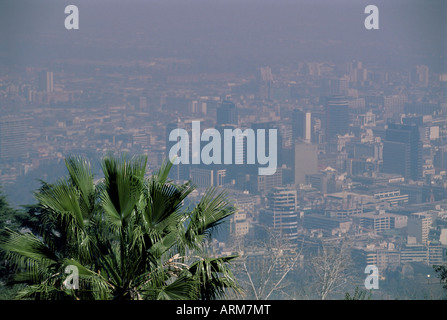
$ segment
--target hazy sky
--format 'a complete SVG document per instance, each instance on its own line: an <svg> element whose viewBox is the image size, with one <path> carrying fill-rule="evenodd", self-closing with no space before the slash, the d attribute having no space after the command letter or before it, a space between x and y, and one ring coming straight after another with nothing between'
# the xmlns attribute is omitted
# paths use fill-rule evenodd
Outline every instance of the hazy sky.
<svg viewBox="0 0 447 320"><path fill-rule="evenodd" d="M206 70L223 68L236 69L245 66L249 68L259 65L282 63L293 63L304 60L358 60L395 64L424 63L437 68L445 68L446 38L446 1L440 0L349 0L180 0L137 1L75 0L69 2L54 0L2 0L0 6L0 63L17 64L50 63L56 59L73 58L84 58L103 60L115 58L126 59L150 59L156 57L183 57L196 61ZM78 6L80 13L80 29L68 31L64 27L65 14L64 9L69 3ZM364 9L369 3L379 7L380 30L366 30L364 26L365 14Z"/></svg>

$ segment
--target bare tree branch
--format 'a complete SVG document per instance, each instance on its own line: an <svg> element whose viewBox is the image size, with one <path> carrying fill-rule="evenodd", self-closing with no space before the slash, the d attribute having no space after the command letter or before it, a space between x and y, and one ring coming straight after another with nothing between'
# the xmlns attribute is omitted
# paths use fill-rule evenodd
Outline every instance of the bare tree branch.
<svg viewBox="0 0 447 320"><path fill-rule="evenodd" d="M248 245L243 246L241 241L237 244L239 255L238 261L242 267L243 275L247 278L246 285L253 293L256 300L265 300L271 297L274 293L281 292L288 286L283 284L284 280L290 272L297 266L297 262L301 255L303 244L293 244L283 238L279 235L267 229L269 236L267 240L253 242ZM258 259L255 267L249 263L250 259ZM244 281L241 279L240 283L244 286Z"/></svg>

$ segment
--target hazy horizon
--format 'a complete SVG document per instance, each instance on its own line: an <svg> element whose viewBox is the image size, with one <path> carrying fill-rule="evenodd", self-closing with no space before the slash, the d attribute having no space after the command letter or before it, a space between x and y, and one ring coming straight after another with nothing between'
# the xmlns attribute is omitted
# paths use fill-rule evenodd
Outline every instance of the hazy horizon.
<svg viewBox="0 0 447 320"><path fill-rule="evenodd" d="M205 1L201 0L179 1L94 1L74 1L80 12L80 29L71 31L65 30L63 23L65 18L64 9L66 3L52 0L32 1L7 1L0 3L0 30L2 41L0 48L0 63L4 65L25 64L46 64L63 59L118 60L148 60L160 57L172 57L190 59L199 70L236 72L265 64L295 64L301 61L347 61L356 60L389 66L406 66L411 64L424 63L433 68L445 67L446 40L445 2L437 1L375 1L380 13L380 30L365 30L363 23L365 18L364 9L370 1L256 1L252 0L236 1Z"/></svg>

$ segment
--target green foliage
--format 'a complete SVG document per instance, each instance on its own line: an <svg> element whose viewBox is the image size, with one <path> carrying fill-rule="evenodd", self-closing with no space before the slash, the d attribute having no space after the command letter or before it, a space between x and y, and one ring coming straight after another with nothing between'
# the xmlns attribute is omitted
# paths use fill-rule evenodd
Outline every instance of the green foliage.
<svg viewBox="0 0 447 320"><path fill-rule="evenodd" d="M444 265L434 265L433 268L436 273L437 273L440 280L440 282L442 286L442 288L447 290L447 267Z"/></svg>
<svg viewBox="0 0 447 320"><path fill-rule="evenodd" d="M23 212L15 209L11 208L6 198L2 193L0 187L0 241L5 240L8 235L5 228L7 227L11 229L18 230L26 219L23 215ZM5 253L0 250L0 300L11 299L15 293L17 289L13 287L7 286L11 279L13 273L11 269L7 264L5 258Z"/></svg>
<svg viewBox="0 0 447 320"><path fill-rule="evenodd" d="M0 188L0 240L5 238L7 235L5 228L7 227L11 229L17 229L18 224L15 218L17 211L10 207L8 202L6 198L2 193ZM4 281L8 274L8 270L5 265L4 260L4 253L0 251L0 281L2 280Z"/></svg>
<svg viewBox="0 0 447 320"><path fill-rule="evenodd" d="M6 198L2 193L1 187L0 189L0 230L3 231L5 227L16 228L17 224L16 219L15 221L15 216L17 212L15 209L11 208ZM1 232L0 235L1 237Z"/></svg>
<svg viewBox="0 0 447 320"><path fill-rule="evenodd" d="M8 238L1 243L9 261L17 268L16 281L27 284L18 294L16 298L53 299L215 299L224 297L228 290L239 293L239 286L229 266L236 256L214 257L207 255L207 241L211 236L211 230L236 211L226 199L225 193L219 193L214 189L209 189L195 206L189 207L185 206L185 199L195 188L189 183L177 185L167 179L172 164L168 162L149 178L145 177L147 157L136 157L131 159L107 157L102 160L103 179L95 183L89 162L81 158L73 158L65 160L69 175L53 184L43 183L35 195L39 205L29 210L39 221L38 233L21 233L6 227ZM64 282L67 277L64 269L69 265L76 266L79 272L79 289L67 289Z"/></svg>
<svg viewBox="0 0 447 320"><path fill-rule="evenodd" d="M353 295L352 296L347 292L345 295L344 300L370 300L372 295L371 291L358 289L360 288L358 287L356 287Z"/></svg>

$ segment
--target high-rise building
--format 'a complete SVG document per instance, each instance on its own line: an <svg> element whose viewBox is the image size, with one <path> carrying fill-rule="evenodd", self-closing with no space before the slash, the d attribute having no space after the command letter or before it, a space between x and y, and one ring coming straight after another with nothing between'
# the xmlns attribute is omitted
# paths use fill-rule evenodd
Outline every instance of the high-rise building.
<svg viewBox="0 0 447 320"><path fill-rule="evenodd" d="M179 121L168 123L166 127L165 138L165 143L166 147L165 154L166 158L171 161L175 159L168 158L170 157L169 153L170 153L172 147L178 142L180 138L177 139L177 141L170 141L169 138L171 132L177 129L189 130L184 123ZM181 163L173 165L169 173L170 178L177 180L189 180L190 174L190 164ZM189 160L191 157L191 141L188 141L188 154L187 156ZM178 153L177 156L179 157L182 155Z"/></svg>
<svg viewBox="0 0 447 320"><path fill-rule="evenodd" d="M306 175L310 174L314 174L318 172L318 168L317 163L318 154L317 145L312 144L304 141L297 141L295 144L295 161L294 165L295 175L295 184L297 185L306 183Z"/></svg>
<svg viewBox="0 0 447 320"><path fill-rule="evenodd" d="M276 171L273 175L258 175L257 178L257 186L254 191L256 192L263 193L268 193L273 188L282 186L283 182L283 169L282 167L278 167Z"/></svg>
<svg viewBox="0 0 447 320"><path fill-rule="evenodd" d="M271 68L269 67L261 67L260 70L260 79L263 81L273 81L273 77Z"/></svg>
<svg viewBox="0 0 447 320"><path fill-rule="evenodd" d="M26 127L27 119L23 118L9 117L0 118L0 160L14 160L22 158L26 156L27 152L27 146Z"/></svg>
<svg viewBox="0 0 447 320"><path fill-rule="evenodd" d="M368 70L364 68L362 62L358 61L352 61L352 62L348 64L348 69L350 82L359 83L367 81L368 74Z"/></svg>
<svg viewBox="0 0 447 320"><path fill-rule="evenodd" d="M447 169L447 146L441 146L435 149L436 150L434 156L434 164L435 168L444 169L444 170Z"/></svg>
<svg viewBox="0 0 447 320"><path fill-rule="evenodd" d="M428 239L429 231L432 224L432 217L425 212L421 212L419 213L415 213L411 214L408 218L408 224L407 231L409 239L408 239L411 243L410 239L413 238L416 243L422 244L426 244Z"/></svg>
<svg viewBox="0 0 447 320"><path fill-rule="evenodd" d="M193 167L190 170L190 178L193 184L197 186L197 187L201 187L206 188L212 186L223 186L225 182L226 169L215 170L207 168Z"/></svg>
<svg viewBox="0 0 447 320"><path fill-rule="evenodd" d="M304 140L308 142L310 142L312 137L312 121L311 114L310 112L306 112L305 115L305 121L304 136Z"/></svg>
<svg viewBox="0 0 447 320"><path fill-rule="evenodd" d="M53 92L54 90L53 76L53 72L43 71L39 73L38 79L38 83L39 91L46 92Z"/></svg>
<svg viewBox="0 0 447 320"><path fill-rule="evenodd" d="M428 86L429 80L429 70L428 66L424 65L417 65L415 69L415 83L425 87Z"/></svg>
<svg viewBox="0 0 447 320"><path fill-rule="evenodd" d="M234 206L238 209L232 216L230 220L230 235L237 237L245 236L249 232L250 226L250 222L249 217L252 216L255 211L255 200L253 196L247 193L232 195Z"/></svg>
<svg viewBox="0 0 447 320"><path fill-rule="evenodd" d="M273 188L267 196L267 205L266 209L260 212L260 222L266 226L271 228L275 231L279 232L280 236L290 240L296 240L298 236L298 214L297 207L298 203L297 198L297 192L295 189L283 187L276 187L278 188Z"/></svg>
<svg viewBox="0 0 447 320"><path fill-rule="evenodd" d="M328 100L326 106L326 141L333 141L337 135L343 135L349 132L349 106L347 101L344 96L331 96Z"/></svg>
<svg viewBox="0 0 447 320"><path fill-rule="evenodd" d="M295 109L294 111L293 109L292 120L292 125L293 139L302 138L303 138L304 134L304 113L303 111L299 109Z"/></svg>
<svg viewBox="0 0 447 320"><path fill-rule="evenodd" d="M389 124L385 136L383 147L383 166L382 171L386 173L397 173L408 179L417 180L422 177L422 144L419 135L418 127L414 125Z"/></svg>
<svg viewBox="0 0 447 320"><path fill-rule="evenodd" d="M238 123L238 113L236 105L232 102L225 99L217 109L216 112L216 125L232 124L237 125Z"/></svg>
<svg viewBox="0 0 447 320"><path fill-rule="evenodd" d="M400 217L399 215L395 215L387 213L385 213L382 209L377 212L370 212L357 214L353 216L354 221L358 223L361 228L369 229L375 232L375 233L379 233L383 231L395 228L395 219Z"/></svg>
<svg viewBox="0 0 447 320"><path fill-rule="evenodd" d="M148 108L148 104L147 97L141 96L138 101L139 102L138 106L139 104L139 110L142 111L148 111L147 108Z"/></svg>
<svg viewBox="0 0 447 320"><path fill-rule="evenodd" d="M407 95L401 94L396 95L385 96L384 99L383 104L384 112L387 114L394 115L398 115L404 112L404 107L407 102L408 102L408 98Z"/></svg>
<svg viewBox="0 0 447 320"><path fill-rule="evenodd" d="M329 86L328 90L330 94L335 95L340 95L347 94L349 87L349 77L345 76L345 77L327 80L329 81Z"/></svg>
<svg viewBox="0 0 447 320"><path fill-rule="evenodd" d="M232 156L231 164L247 164L247 138L243 136L242 139L242 143L237 143L236 137L232 136L232 146L231 150L225 150L225 145L223 140L225 136L225 130L231 130L231 132L236 132L234 131L240 128L235 124L227 124L223 125L216 125L216 129L221 135L222 142L221 145L221 155L223 155L227 152L231 152Z"/></svg>
<svg viewBox="0 0 447 320"><path fill-rule="evenodd" d="M283 162L282 155L283 138L281 132L280 127L276 122L270 121L271 122L266 122L252 123L251 126L256 135L258 130L264 130L265 134L265 150L266 154L271 154L275 151L275 146L269 144L270 140L270 130L276 130L277 138L276 142L277 162L278 167L282 166Z"/></svg>
<svg viewBox="0 0 447 320"><path fill-rule="evenodd" d="M302 139L307 141L311 141L311 113L309 112L303 111L299 109L295 109L293 112L292 119L292 125L293 139L301 138Z"/></svg>
<svg viewBox="0 0 447 320"><path fill-rule="evenodd" d="M224 140L226 135L224 130L227 130L232 133L239 129L237 125L233 124L227 124L223 125L217 125L216 130L221 134L221 148L220 153L222 156L222 164L211 164L206 166L218 170L226 169L226 174L225 178L227 182L233 181L239 181L243 179L244 175L256 172L258 166L254 164L247 164L247 144L249 139L248 136L243 136L236 139L236 134L231 135L231 144L228 149ZM230 164L225 164L224 156L231 154L231 159ZM245 131L241 128L241 132Z"/></svg>

